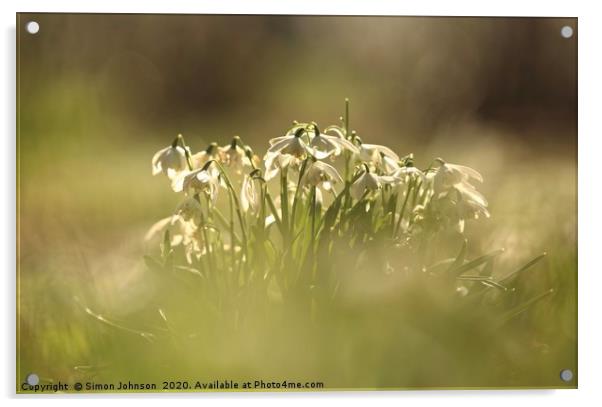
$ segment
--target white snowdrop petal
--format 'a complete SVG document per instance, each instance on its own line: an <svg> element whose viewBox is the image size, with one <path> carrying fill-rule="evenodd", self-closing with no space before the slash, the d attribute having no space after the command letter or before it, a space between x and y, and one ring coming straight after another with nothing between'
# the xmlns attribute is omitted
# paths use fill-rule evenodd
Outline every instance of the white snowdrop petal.
<svg viewBox="0 0 602 407"><path fill-rule="evenodd" d="M273 145L283 140L289 139L291 136L284 135L286 136L282 136L274 138L269 140L269 144L272 145Z"/></svg>
<svg viewBox="0 0 602 407"><path fill-rule="evenodd" d="M360 152L359 148L352 143L348 140L344 138L338 138L330 136L329 136L331 140L332 141L336 140L336 143L340 144L340 145L342 149L346 149L352 152L352 153L357 154Z"/></svg>
<svg viewBox="0 0 602 407"><path fill-rule="evenodd" d="M151 240L160 233L162 232L170 225L172 217L170 216L160 220L151 226L147 232L144 237L144 240L147 241Z"/></svg>
<svg viewBox="0 0 602 407"><path fill-rule="evenodd" d="M458 171L467 177L475 180L481 182L483 182L483 178L481 174L477 171L467 166L456 164L446 164L449 166L454 169Z"/></svg>
<svg viewBox="0 0 602 407"><path fill-rule="evenodd" d="M278 141L271 145L272 146L268 149L268 153L276 153L280 151L287 146L290 142L290 137L287 137L283 139Z"/></svg>
<svg viewBox="0 0 602 407"><path fill-rule="evenodd" d="M392 150L389 148L385 146L373 144L362 144L362 147L371 152L374 152L381 153L384 155L389 157L395 161L399 161L400 159L398 155Z"/></svg>
<svg viewBox="0 0 602 407"><path fill-rule="evenodd" d="M321 160L326 158L333 154L335 150L331 150L330 152L324 151L319 150L314 148L309 148L309 150L310 154L316 158L316 159Z"/></svg>

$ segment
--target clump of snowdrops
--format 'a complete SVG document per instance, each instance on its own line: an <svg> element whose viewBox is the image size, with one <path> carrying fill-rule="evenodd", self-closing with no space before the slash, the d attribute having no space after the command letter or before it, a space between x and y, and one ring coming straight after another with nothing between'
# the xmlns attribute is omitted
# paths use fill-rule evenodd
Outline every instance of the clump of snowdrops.
<svg viewBox="0 0 602 407"><path fill-rule="evenodd" d="M506 290L504 284L515 272L496 280L491 275L493 259L504 250L498 250L470 261L466 259L466 241L463 237L467 222L490 216L486 199L475 187L484 180L476 169L435 158L427 168L417 168L413 154L400 155L386 146L369 143L369 135L359 135L349 126L349 104L347 100L341 123L322 127L314 122L296 122L280 136L270 139L265 153L260 157L237 135L224 147L212 142L201 152L193 152L180 134L151 158L153 175L164 174L172 191L181 196L181 202L173 213L153 225L146 236L146 240L161 239L161 259L147 257L147 263L156 271L167 268L194 274L220 288L211 292L218 304L250 287L261 287L266 296L283 300L303 297L320 302L335 300L344 280L357 269L376 275L398 272L422 272L435 277L443 275L454 294L466 296L470 291L480 292L487 288ZM460 252L452 258L437 258L437 236L452 233Z"/></svg>
<svg viewBox="0 0 602 407"><path fill-rule="evenodd" d="M99 352L99 360L111 359L106 375L162 380L166 377L238 377L248 380L262 376L324 379L329 388L495 386L513 364L516 349L528 349L518 333L532 328L531 318L521 318L531 306L553 292L540 285L530 285L520 276L544 258L545 253L523 264L523 259L511 259L507 264L519 262L514 270L498 270L496 261L504 249L474 255L481 242L468 244L471 225L490 216L486 199L476 188L484 180L479 171L438 157L419 168L412 154L401 155L384 146L369 143L370 135L358 134L350 128L348 101L339 124L323 127L314 122L296 122L280 136L270 139L265 152L258 154L237 135L226 145L212 143L195 153L180 134L152 157L152 174L166 178L166 189L179 196L180 204L150 228L145 238L154 250L143 258L150 273L145 276L145 296L130 315L105 316L85 306L85 312L106 327L110 334L109 349L128 349L115 357Z"/></svg>

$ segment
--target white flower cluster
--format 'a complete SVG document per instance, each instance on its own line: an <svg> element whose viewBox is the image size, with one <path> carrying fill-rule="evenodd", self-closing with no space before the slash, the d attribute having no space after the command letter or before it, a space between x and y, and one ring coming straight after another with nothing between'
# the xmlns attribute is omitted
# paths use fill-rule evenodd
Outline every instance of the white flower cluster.
<svg viewBox="0 0 602 407"><path fill-rule="evenodd" d="M415 168L412 154L401 157L386 146L365 143L353 132L342 126L333 125L321 130L316 123L296 123L282 136L269 140L269 147L262 161L236 135L228 145L221 147L212 142L204 151L192 154L180 135L169 146L157 152L152 159L152 171L154 175L164 173L170 181L173 191L184 194L185 198L172 215L156 223L147 234L147 239L169 230L171 246L184 245L189 263L194 256L198 258L208 250L203 241L211 231L204 228L205 224L217 207L220 190L228 190L231 219L223 224L233 224L235 207L241 232L244 236L246 223L261 216L268 226L295 207L295 199L314 199L323 214L339 194L347 194L354 202L384 200L386 195L404 203L401 211L392 213L393 223L397 223L396 233L412 233L423 228L424 221L442 226L451 224L462 233L465 220L489 215L485 198L472 186L474 181L482 182L482 176L470 167L449 163L437 158L425 171ZM270 180L280 177L280 191L275 199L271 201L268 184L278 184ZM236 244L233 235L229 245ZM333 198L326 198L323 194L331 194Z"/></svg>

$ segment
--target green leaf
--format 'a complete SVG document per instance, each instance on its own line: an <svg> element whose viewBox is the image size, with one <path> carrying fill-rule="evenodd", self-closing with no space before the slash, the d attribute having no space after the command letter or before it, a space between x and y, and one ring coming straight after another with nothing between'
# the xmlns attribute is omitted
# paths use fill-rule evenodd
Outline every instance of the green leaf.
<svg viewBox="0 0 602 407"><path fill-rule="evenodd" d="M450 258L444 259L434 263L426 268L427 273L428 272L432 272L436 273L440 271L449 270L449 266L454 262L456 258L452 257Z"/></svg>
<svg viewBox="0 0 602 407"><path fill-rule="evenodd" d="M495 259L493 258L488 261L487 262L481 271L480 275L491 277L493 273Z"/></svg>
<svg viewBox="0 0 602 407"><path fill-rule="evenodd" d="M540 255L533 259L517 270L514 271L499 279L498 281L501 282L506 281L512 278L512 277L521 273L532 267L540 261L545 257L546 257L547 253L544 252L544 253Z"/></svg>
<svg viewBox="0 0 602 407"><path fill-rule="evenodd" d="M460 266L455 268L451 268L450 271L451 274L457 277L470 270L474 269L492 259L500 254L504 252L504 249L499 249L479 257Z"/></svg>
<svg viewBox="0 0 602 407"><path fill-rule="evenodd" d="M190 274L204 279L205 277L200 271L194 268L185 266L175 266L174 269L176 270L183 271Z"/></svg>
<svg viewBox="0 0 602 407"><path fill-rule="evenodd" d="M170 255L172 251L171 244L171 238L170 234L169 229L166 229L164 235L162 249L162 255L164 259L167 259Z"/></svg>
<svg viewBox="0 0 602 407"><path fill-rule="evenodd" d="M478 275L464 275L456 277L458 280L467 281L490 281L492 280L491 277L484 276Z"/></svg>
<svg viewBox="0 0 602 407"><path fill-rule="evenodd" d="M341 202L345 192L345 189L337 196L331 205L327 210L323 218L324 220L324 229L328 231L334 224L339 213L341 206Z"/></svg>
<svg viewBox="0 0 602 407"><path fill-rule="evenodd" d="M507 291L508 289L507 287L492 279L487 279L489 280L485 280L481 281L481 284L487 286L485 287L495 288L499 289L503 291Z"/></svg>
<svg viewBox="0 0 602 407"><path fill-rule="evenodd" d="M554 289L550 289L516 306L510 310L505 313L500 319L500 323L503 324L507 322L529 309L533 305L542 299L554 293Z"/></svg>
<svg viewBox="0 0 602 407"><path fill-rule="evenodd" d="M160 262L151 256L149 255L144 255L143 258L146 265L151 271L158 272L163 272L164 268Z"/></svg>
<svg viewBox="0 0 602 407"><path fill-rule="evenodd" d="M155 335L153 333L137 330L118 323L100 314L95 312L88 307L84 307L84 311L90 316L96 320L106 325L119 330L139 336L152 343L155 339Z"/></svg>
<svg viewBox="0 0 602 407"><path fill-rule="evenodd" d="M467 247L467 239L463 239L462 245L460 251L456 257L456 258L448 270L450 272L458 268L464 264L466 255Z"/></svg>
<svg viewBox="0 0 602 407"><path fill-rule="evenodd" d="M497 288L507 292L507 287L504 286L490 277L489 276L475 275L463 275L457 277L458 280L463 281L470 281L480 283L486 287L493 288Z"/></svg>

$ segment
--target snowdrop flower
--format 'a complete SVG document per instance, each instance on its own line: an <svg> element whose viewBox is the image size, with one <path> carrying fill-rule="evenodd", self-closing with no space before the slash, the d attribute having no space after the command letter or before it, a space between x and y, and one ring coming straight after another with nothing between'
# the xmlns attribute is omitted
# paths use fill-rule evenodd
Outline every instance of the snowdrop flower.
<svg viewBox="0 0 602 407"><path fill-rule="evenodd" d="M479 219L481 215L486 218L490 218L490 214L487 208L481 204L471 200L462 199L458 202L457 207L457 219L456 230L460 233L464 233L465 219Z"/></svg>
<svg viewBox="0 0 602 407"><path fill-rule="evenodd" d="M487 208L487 203L483 204L483 203L472 199L472 197L463 196L463 198L458 204L459 214L462 219L479 219L481 215L489 219L490 214Z"/></svg>
<svg viewBox="0 0 602 407"><path fill-rule="evenodd" d="M219 148L217 143L213 142L205 150L197 153L191 156L191 160L194 168L195 169L199 168L206 164L210 160L219 158Z"/></svg>
<svg viewBox="0 0 602 407"><path fill-rule="evenodd" d="M306 130L309 125L309 123L300 123L296 121L293 122L293 127L288 130L287 131L284 136L275 137L275 138L268 140L270 147L280 141L288 139L295 135L297 132L306 133ZM302 133L301 136L303 135Z"/></svg>
<svg viewBox="0 0 602 407"><path fill-rule="evenodd" d="M219 179L219 171L212 167L211 162L209 164L199 169L184 173L181 174L172 185L175 192L183 191L187 193L191 190L195 193L203 193L214 205L216 201L220 184Z"/></svg>
<svg viewBox="0 0 602 407"><path fill-rule="evenodd" d="M476 190L476 189L469 181L475 180L481 182L483 181L481 174L469 167L460 165L447 163L439 158L435 160L441 165L434 174L429 176L430 181L434 192L434 197L437 201L437 207L447 215L450 221L454 222L457 230L461 233L463 232L465 219L478 219L481 215L489 218L488 203L484 196ZM446 207L441 205L450 205Z"/></svg>
<svg viewBox="0 0 602 407"><path fill-rule="evenodd" d="M403 183L407 183L412 180L421 180L425 182L426 178L423 172L417 168L410 164L399 168L390 175L399 179Z"/></svg>
<svg viewBox="0 0 602 407"><path fill-rule="evenodd" d="M204 249L200 249L203 245L202 225L198 225L191 221L181 221L180 234L174 235L174 242L176 243L171 246L176 246L183 245L185 256L188 264L192 264L193 256L198 260L204 253Z"/></svg>
<svg viewBox="0 0 602 407"><path fill-rule="evenodd" d="M219 148L219 156L222 163L228 167L232 168L236 174L242 174L245 167L252 167L251 161L247 156L246 152L244 148L240 146L241 142L239 136L234 136L231 143L229 145Z"/></svg>
<svg viewBox="0 0 602 407"><path fill-rule="evenodd" d="M333 184L343 182L342 178L334 167L321 161L316 161L311 163L305 172L303 180L305 184L323 188L328 191L332 189Z"/></svg>
<svg viewBox="0 0 602 407"><path fill-rule="evenodd" d="M388 156L381 156L382 160L380 164L382 167L383 172L386 174L391 175L397 171L402 168L402 167L399 162L396 161L392 158Z"/></svg>
<svg viewBox="0 0 602 407"><path fill-rule="evenodd" d="M245 175L242 184L240 199L241 205L244 212L258 213L261 204L261 196L260 192L257 187L256 181L253 177L249 175Z"/></svg>
<svg viewBox="0 0 602 407"><path fill-rule="evenodd" d="M437 192L462 184L469 184L469 180L475 180L479 182L483 182L483 179L480 173L469 167L461 165L447 163L439 157L435 161L441 164L437 170L434 177L434 187Z"/></svg>
<svg viewBox="0 0 602 407"><path fill-rule="evenodd" d="M351 194L355 199L359 199L363 196L366 191L371 192L377 191L384 185L388 184L393 185L399 182L397 178L389 176L380 176L371 172L370 171L368 165L364 164L365 169L362 174L351 186L350 190Z"/></svg>
<svg viewBox="0 0 602 407"><path fill-rule="evenodd" d="M323 159L330 156L339 156L345 149L355 154L360 154L359 150L355 145L345 138L341 131L337 127L333 127L326 129L333 131L338 136L334 136L323 133L321 133L317 125L313 124L314 135L311 139L309 146L313 156L318 159Z"/></svg>
<svg viewBox="0 0 602 407"><path fill-rule="evenodd" d="M145 235L144 240L149 241L156 237L161 235L178 221L178 216L169 216L162 219L157 222L151 226Z"/></svg>
<svg viewBox="0 0 602 407"><path fill-rule="evenodd" d="M176 247L180 245L191 245L195 239L201 235L195 236L198 226L192 221L187 221L178 215L173 215L160 220L153 225L152 225L144 237L145 241L149 241L164 235L166 231L169 231L170 240L170 244L172 247Z"/></svg>
<svg viewBox="0 0 602 407"><path fill-rule="evenodd" d="M469 181L474 180L484 182L481 174L469 167L456 164L445 163L441 158L435 160L441 164L432 178L433 188L438 197L442 197L449 193L451 189L457 191L461 196L461 200L473 202L483 208L486 208L488 205L487 201L482 194L478 192L475 188Z"/></svg>
<svg viewBox="0 0 602 407"><path fill-rule="evenodd" d="M193 220L185 220L182 216L174 215L176 221L170 244L174 247L182 246L183 248L187 263L192 265L193 259L199 260L204 255L207 253L207 248L205 245L205 234L210 233L212 229L203 224L199 224Z"/></svg>
<svg viewBox="0 0 602 407"><path fill-rule="evenodd" d="M397 164L400 160L399 156L389 148L385 146L373 144L367 144L361 143L359 149L360 151L358 156L361 161L369 164L372 169L384 169L385 161L389 167L387 169L391 172L396 170L400 165Z"/></svg>
<svg viewBox="0 0 602 407"><path fill-rule="evenodd" d="M280 137L270 140L270 148L268 149L268 153L288 154L300 159L302 159L306 157L308 151L308 147L306 143L301 137L308 132L305 127L296 126L292 129L297 129L293 132L289 131L285 136Z"/></svg>
<svg viewBox="0 0 602 407"><path fill-rule="evenodd" d="M454 186L454 187L461 195L462 200L461 201L463 204L468 202L473 203L479 206L485 210L488 205L487 199L470 184L466 183L462 183Z"/></svg>
<svg viewBox="0 0 602 407"><path fill-rule="evenodd" d="M186 150L178 145L174 142L172 145L163 149L158 151L152 158L152 174L155 175L162 173L166 174L171 179L175 178L179 173L187 169L187 165Z"/></svg>
<svg viewBox="0 0 602 407"><path fill-rule="evenodd" d="M175 215L179 217L185 221L196 221L198 224L201 218L202 210L201 205L197 198L191 197L187 197L183 202L179 204L175 211Z"/></svg>
<svg viewBox="0 0 602 407"><path fill-rule="evenodd" d="M272 153L268 152L264 158L264 167L265 165L264 179L268 181L275 177L278 173L289 166L293 166L297 167L299 163L299 160L293 156L289 154Z"/></svg>

